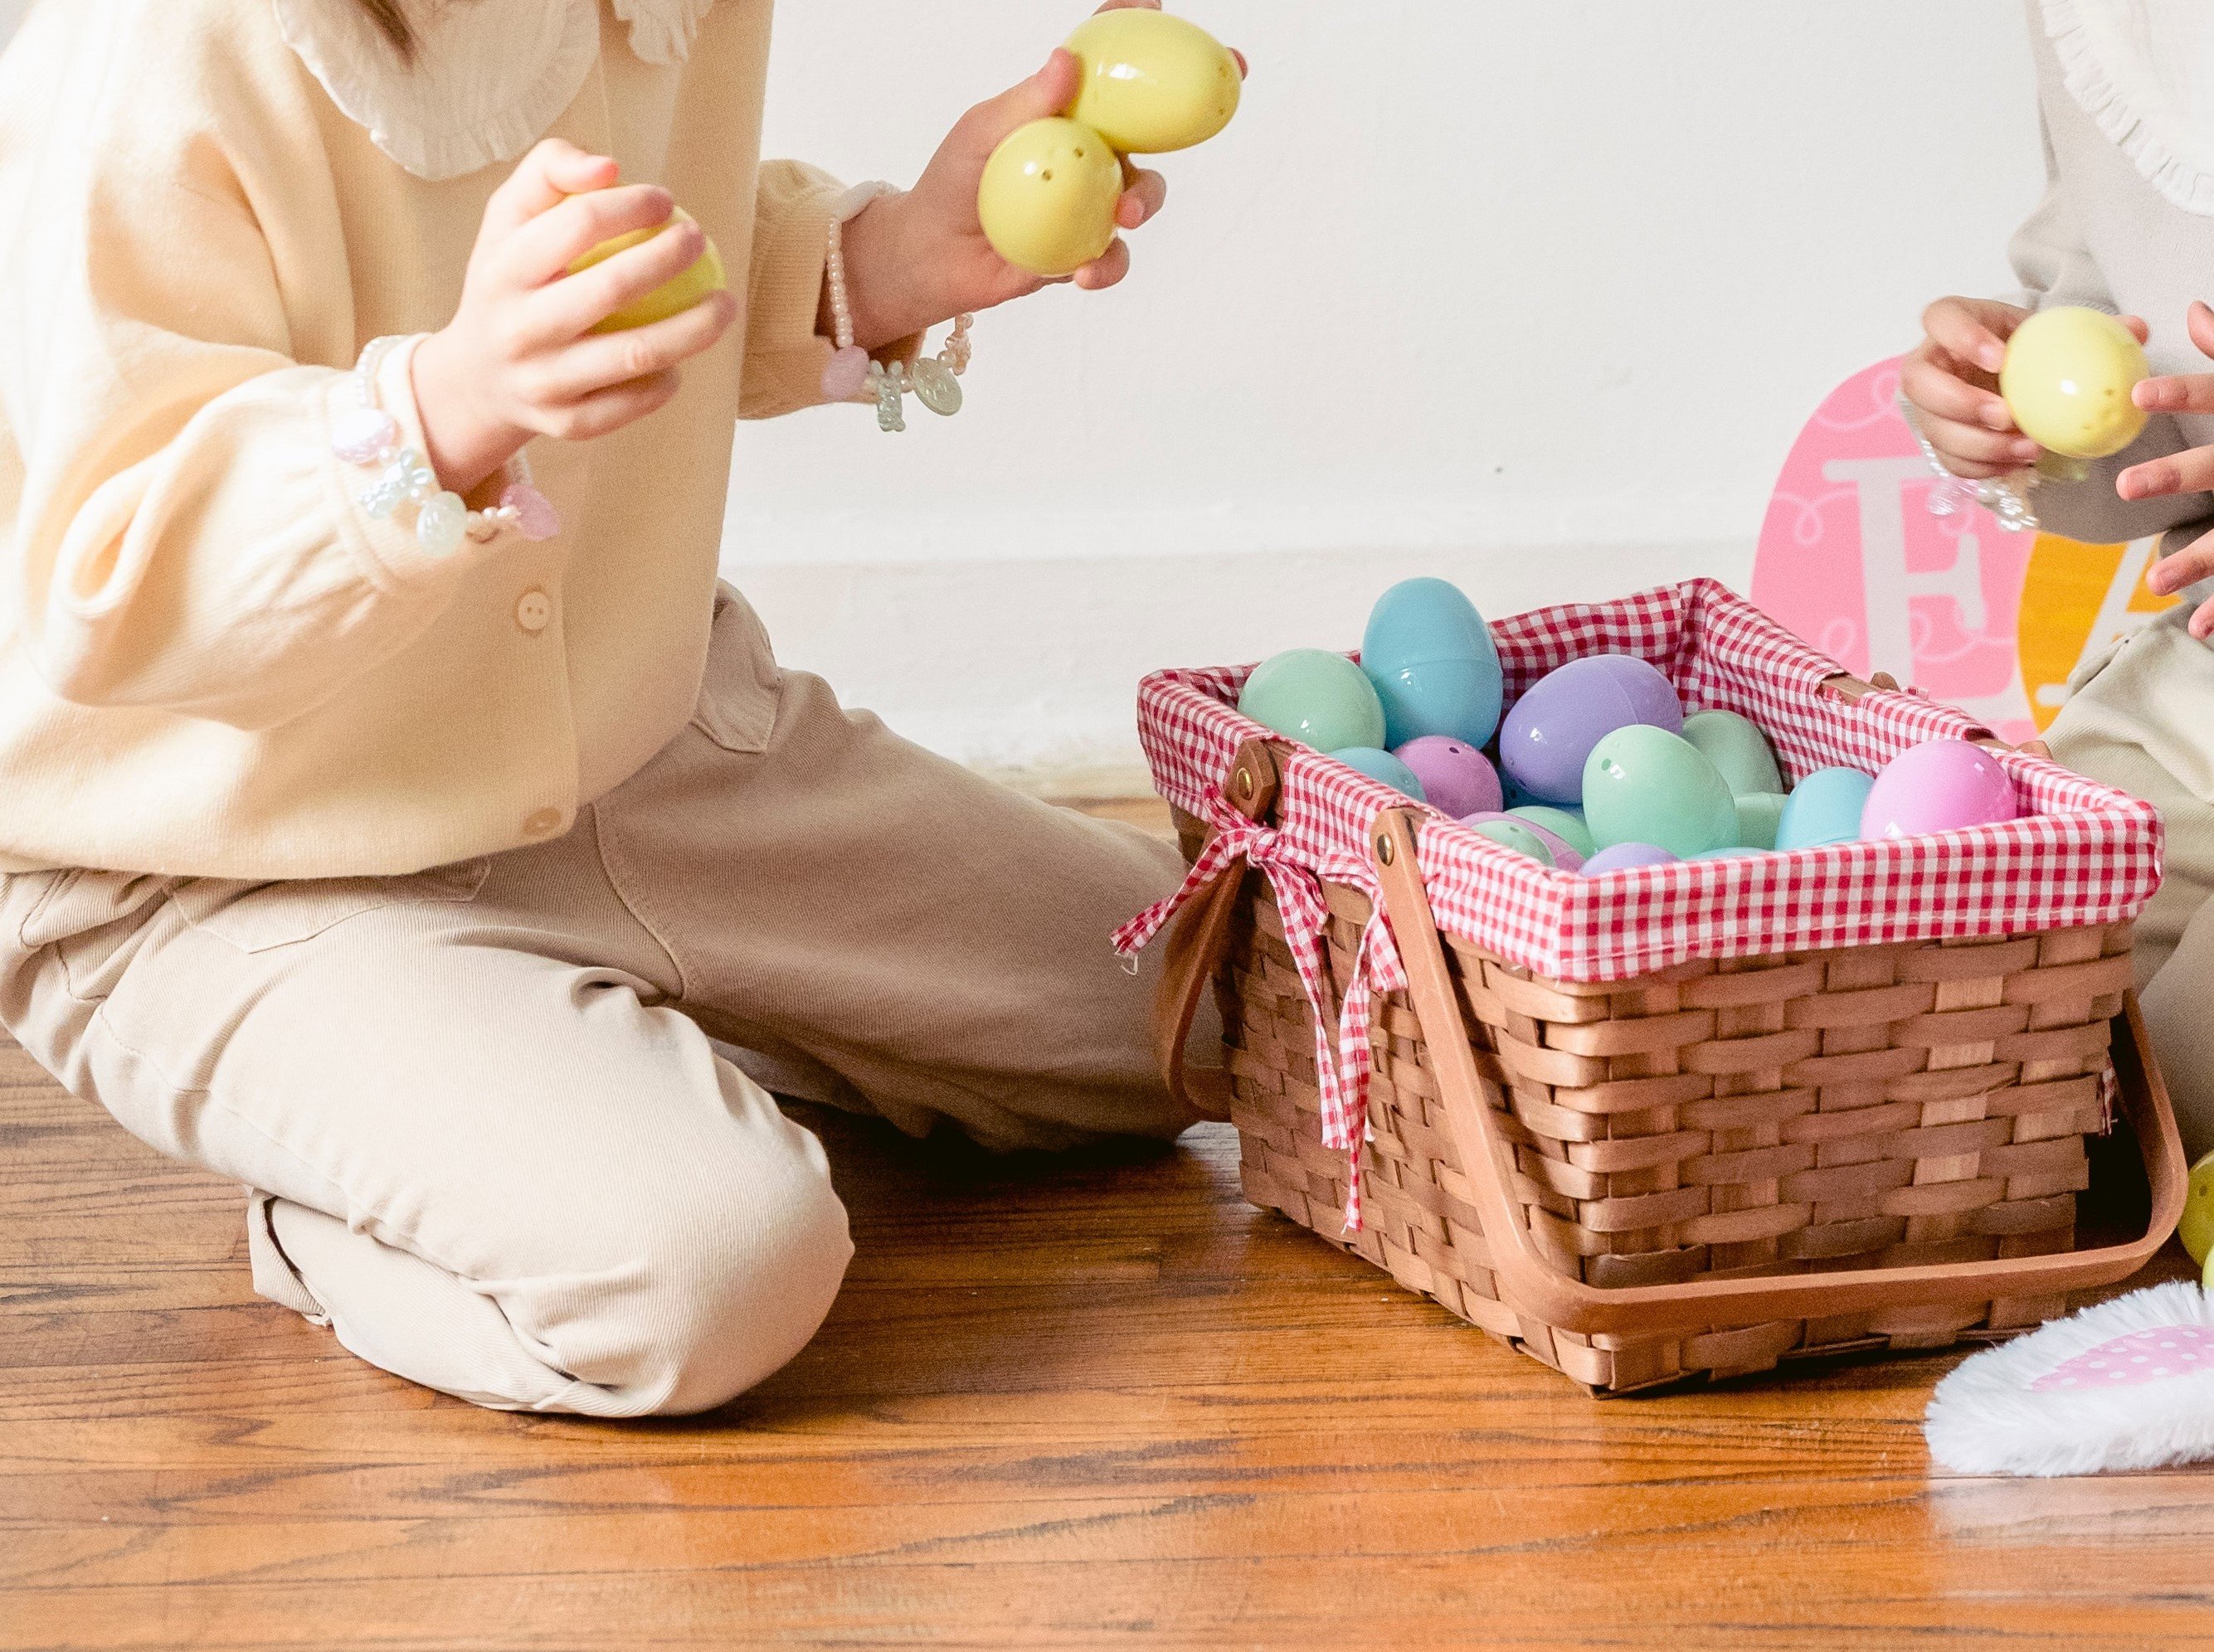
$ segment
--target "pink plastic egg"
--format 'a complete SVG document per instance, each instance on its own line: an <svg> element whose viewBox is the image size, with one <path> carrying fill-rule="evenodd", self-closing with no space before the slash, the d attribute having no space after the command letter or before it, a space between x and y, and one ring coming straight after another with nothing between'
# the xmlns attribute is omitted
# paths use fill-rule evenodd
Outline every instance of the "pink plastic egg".
<svg viewBox="0 0 2214 1652"><path fill-rule="evenodd" d="M2021 797L1994 754L1965 740L1937 740L1911 747L1892 760L1878 775L1863 806L1860 832L1864 838L1900 838L2010 820L2021 814Z"/></svg>
<svg viewBox="0 0 2214 1652"><path fill-rule="evenodd" d="M1394 753L1419 779L1428 802L1457 819L1469 814L1499 811L1503 801L1500 780L1490 762L1479 749L1450 735L1424 735L1404 743Z"/></svg>
<svg viewBox="0 0 2214 1652"><path fill-rule="evenodd" d="M1581 870L1585 859L1575 847L1554 832L1525 817L1492 811L1483 811L1460 817L1461 824L1475 826L1491 822L1503 822L1527 832L1544 844L1552 856L1553 865L1561 869L1572 872Z"/></svg>

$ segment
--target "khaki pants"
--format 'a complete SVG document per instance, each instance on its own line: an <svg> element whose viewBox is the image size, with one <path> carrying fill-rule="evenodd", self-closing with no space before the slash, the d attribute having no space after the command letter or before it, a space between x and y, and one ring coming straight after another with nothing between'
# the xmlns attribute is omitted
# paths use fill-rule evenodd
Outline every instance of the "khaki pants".
<svg viewBox="0 0 2214 1652"><path fill-rule="evenodd" d="M613 1417L717 1405L777 1369L810 1339L836 1294L852 1247L820 1145L709 1041L743 1045L780 1088L883 1115L913 1133L947 1120L989 1145L1060 1147L1110 1132L1172 1137L1188 1122L1162 1092L1145 1044L1147 981L1123 974L1107 942L1111 928L1172 887L1182 869L1171 847L996 789L841 709L819 680L776 670L749 608L724 598L698 716L658 756L556 841L412 876L252 884L83 871L21 875L0 882L0 1018L38 1059L156 1149L246 1183L254 1282L262 1294L329 1324L344 1346L391 1372L486 1405Z"/></svg>
<svg viewBox="0 0 2214 1652"><path fill-rule="evenodd" d="M2207 904L2214 888L2214 649L2191 637L2185 625L2203 590L2131 637L2079 684L2047 735L2057 759L2079 771L2154 804L2162 813L2166 837L2164 882L2138 923L2135 954L2142 1003L2157 1058L2173 1096L2185 1147L2193 1158L2214 1149L2214 908ZM2193 527L2176 542L2197 536Z"/></svg>

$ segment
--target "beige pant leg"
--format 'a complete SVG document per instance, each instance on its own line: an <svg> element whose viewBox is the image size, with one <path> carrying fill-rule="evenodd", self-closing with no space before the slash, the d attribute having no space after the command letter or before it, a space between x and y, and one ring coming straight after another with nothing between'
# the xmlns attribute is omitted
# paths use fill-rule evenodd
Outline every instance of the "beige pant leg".
<svg viewBox="0 0 2214 1652"><path fill-rule="evenodd" d="M0 1015L37 1058L155 1147L260 1189L250 1214L255 1277L266 1295L327 1321L347 1348L399 1375L488 1406L614 1416L706 1409L751 1386L805 1344L833 1300L852 1249L820 1146L666 1003L670 965L600 879L588 822L562 843L413 879L365 879L245 887L79 874L9 879L0 891Z"/></svg>
<svg viewBox="0 0 2214 1652"><path fill-rule="evenodd" d="M2055 755L2070 767L2154 804L2162 814L2165 834L2164 882L2138 922L2135 955L2143 1005L2156 1052L2174 1100L2186 1146L2194 1155L2214 1147L2214 924L2207 902L2214 891L2214 650L2188 636L2188 603L2139 632L2072 696L2049 732Z"/></svg>
<svg viewBox="0 0 2214 1652"><path fill-rule="evenodd" d="M1126 972L1109 945L1112 930L1177 885L1183 869L1174 845L1012 793L893 735L872 715L845 712L819 678L784 672L773 723L706 714L596 810L608 875L677 961L682 1006L718 1036L774 1057L784 1068L823 1073L910 1132L948 1119L989 1146L1058 1147L1109 1133L1171 1137L1194 1121L1166 1097L1147 1039L1158 945L1137 976ZM749 613L733 602L719 619L703 705L726 693L743 701L773 668Z"/></svg>

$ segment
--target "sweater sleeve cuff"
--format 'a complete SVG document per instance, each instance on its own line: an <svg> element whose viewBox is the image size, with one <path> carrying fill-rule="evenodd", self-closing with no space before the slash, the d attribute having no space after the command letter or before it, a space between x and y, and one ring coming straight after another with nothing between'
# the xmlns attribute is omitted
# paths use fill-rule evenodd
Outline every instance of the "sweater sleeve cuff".
<svg viewBox="0 0 2214 1652"><path fill-rule="evenodd" d="M746 350L739 415L749 418L773 417L824 401L821 381L833 350L832 341L817 333L829 224L840 216L846 188L827 174L794 162L770 162L761 168L749 281Z"/></svg>
<svg viewBox="0 0 2214 1652"><path fill-rule="evenodd" d="M341 539L364 566L372 582L383 589L416 589L452 578L483 549L466 537L458 551L437 556L425 548L415 530L419 507L407 503L382 518L372 515L362 500L390 460L358 465L338 457L326 442L327 472L338 497L337 517ZM398 425L397 448L425 454L428 446L413 388L412 365L421 334L386 352L374 381L377 406ZM323 393L326 430L334 434L339 420L358 407L352 374L335 376Z"/></svg>

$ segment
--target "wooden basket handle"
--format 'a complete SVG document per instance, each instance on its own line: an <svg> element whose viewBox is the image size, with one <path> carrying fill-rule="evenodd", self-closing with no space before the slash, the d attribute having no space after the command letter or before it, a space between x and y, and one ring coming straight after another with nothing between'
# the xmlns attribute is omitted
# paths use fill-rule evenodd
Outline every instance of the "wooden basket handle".
<svg viewBox="0 0 2214 1652"><path fill-rule="evenodd" d="M2168 1094L2147 1050L2144 1024L2132 995L2115 1023L2114 1057L2125 1109L2138 1137L2151 1191L2151 1216L2146 1234L2125 1245L2035 1257L1763 1277L1705 1278L1679 1283L1614 1288L1598 1287L1560 1272L1538 1252L1509 1180L1514 1149L1487 1100L1416 861L1416 817L1397 808L1378 816L1370 842L1398 947L1499 1283L1501 1299L1518 1312L1575 1333L1646 1334L2013 1296L2054 1295L2124 1278L2160 1248L2181 1215L2187 1173Z"/></svg>
<svg viewBox="0 0 2214 1652"><path fill-rule="evenodd" d="M1164 971L1154 997L1153 1029L1157 1062L1171 1096L1205 1120L1226 1121L1230 1116L1231 1080L1225 1068L1190 1064L1186 1047L1200 1003L1228 948L1246 867L1234 861L1192 898L1177 915L1165 938ZM1223 789L1229 805L1248 819L1260 820L1275 802L1281 777L1271 742L1256 738L1239 747Z"/></svg>

